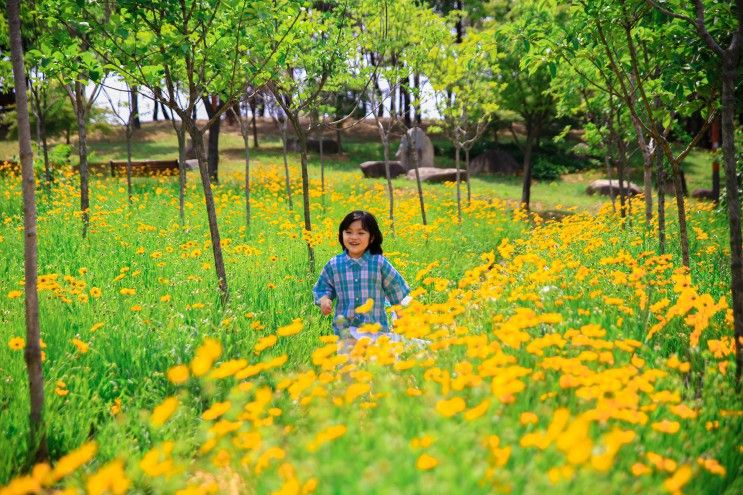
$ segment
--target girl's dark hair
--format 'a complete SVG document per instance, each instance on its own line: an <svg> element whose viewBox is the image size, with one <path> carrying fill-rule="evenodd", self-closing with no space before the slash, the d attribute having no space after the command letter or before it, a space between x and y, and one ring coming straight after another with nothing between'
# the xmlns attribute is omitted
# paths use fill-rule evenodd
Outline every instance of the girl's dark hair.
<svg viewBox="0 0 743 495"><path fill-rule="evenodd" d="M372 214L366 211L359 210L350 212L341 222L338 231L338 240L344 252L347 251L343 243L343 233L355 221L361 221L362 226L370 235L370 242L367 251L372 254L379 255L384 254L381 246L383 238L376 219Z"/></svg>

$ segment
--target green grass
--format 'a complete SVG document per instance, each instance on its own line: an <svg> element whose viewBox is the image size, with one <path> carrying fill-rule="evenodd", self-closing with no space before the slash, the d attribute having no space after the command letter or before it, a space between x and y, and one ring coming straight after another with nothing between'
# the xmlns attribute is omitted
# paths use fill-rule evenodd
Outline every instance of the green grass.
<svg viewBox="0 0 743 495"><path fill-rule="evenodd" d="M326 194L321 196L317 158L310 162L312 220L317 268L339 251L336 226L348 210L363 208L374 212L383 224L385 254L415 289L424 289L397 323L398 331L430 340L422 351L411 348L395 359L380 353L347 367L334 356L319 360L314 353L331 332L330 319L320 315L310 296L316 274L309 273L300 206L289 211L283 186L283 166L276 141L265 140L254 158L251 229L245 227L239 142L234 135L224 141L221 183L214 188L231 297L225 306L220 303L198 175L188 174L186 226L179 225L176 178L136 178L134 204L127 205L124 179L95 177L91 183L91 231L81 240L76 175L59 177L50 197L39 190L39 271L48 280L40 292L40 320L45 347L46 417L51 455L55 460L89 440L99 444L98 457L64 482L78 487L105 462L122 457L135 492L172 492L206 475L223 487L234 475L244 492L271 493L296 477L300 485L316 478L319 493L493 493L588 493L598 489L613 493L660 493L673 472L654 467L649 452L691 468L690 493L734 493L741 477L743 420L741 400L733 390L732 355L714 355L714 342L732 335L726 309L715 306L730 296L725 219L703 203L690 202L691 285L683 280L672 207L669 211L668 257L658 256L655 232L645 229L640 207L624 225L605 204L596 216L597 198L582 196L583 180L536 185L532 196L547 208L585 210L560 222L546 222L513 209L520 182L491 177L473 180L473 203L457 226L454 185L424 185L429 225L423 228L412 182L396 178L396 237L391 236L384 180L361 180L356 164L374 155L374 146L349 140L347 155L328 160ZM14 177L0 179L0 343L24 335L23 299L9 296L23 287L20 181ZM9 433L0 440L0 482L8 481L27 467L28 400L23 353L4 344L0 352L0 429ZM178 387L165 377L171 366L191 362L206 337L217 339L224 350L218 361L244 358L252 365L286 355L286 364L244 380L193 378ZM214 402L230 401L224 420L241 421L240 433L260 432L260 447L239 450L227 433L210 452L203 448L215 423L200 417ZM140 463L145 453L166 441L175 441L173 460L184 469L168 477L148 476ZM299 317L304 330L258 353L256 343ZM181 407L163 427L150 425L151 410L170 396L177 397ZM548 431L564 408L570 418L543 450L523 440ZM612 454L607 470L598 469L616 428L633 435ZM587 456L566 475L570 448L591 441ZM334 424L346 427L345 434L314 449L322 432ZM153 138L138 144L137 159L173 140ZM297 157L292 155L292 189L296 205L302 203ZM241 415L255 409L258 391L267 388L271 400L259 407L257 419ZM716 475L700 467L699 458L718 461L727 471ZM460 398L467 408L449 416L443 401ZM423 452L439 463L429 471L415 466ZM672 411L677 402L696 412L697 417L684 419ZM351 385L369 382L372 389L348 400ZM699 344L692 344L694 321L685 317L701 315ZM663 420L680 423L676 434L656 430ZM119 144L97 142L100 155L117 152ZM279 448L285 457L261 464L260 457ZM218 470L219 455L230 455L230 472ZM690 365L686 374L669 364L672 356ZM631 474L637 462L651 469L647 475ZM463 416L484 403L483 415L467 419ZM668 323L651 338L652 327L668 317ZM79 352L72 339L89 344L89 352ZM426 434L433 439L428 447L414 446ZM522 413L534 413L537 423L523 422ZM118 398L123 412L115 416L110 411Z"/></svg>
<svg viewBox="0 0 743 495"><path fill-rule="evenodd" d="M533 210L557 210L575 208L579 210L596 211L605 198L588 196L584 190L592 180L606 177L603 168L588 170L564 176L560 181L533 181L531 196ZM177 157L177 139L168 122L145 123L142 130L136 132L133 141L132 152L134 160L161 159L173 159ZM327 172L331 174L336 171L355 171L361 177L357 165L368 160L381 160L383 155L382 146L375 135L370 139L351 131L352 135L343 137L344 154L326 156ZM517 177L493 176L484 175L472 178L472 188L476 193L489 197L520 201L522 185L521 179ZM91 162L126 159L126 145L123 133L119 130L113 129L106 134L98 135L90 139ZM223 129L220 135L220 172L229 173L244 170L244 152L242 138L236 130ZM683 164L689 189L711 188L711 154L705 150L698 149L691 152ZM256 165L279 162L282 156L280 136L273 134L260 134L258 149L251 149L252 158ZM631 158L630 180L642 186L642 165L639 153L635 153ZM17 142L0 141L0 157L17 158ZM453 157L436 156L436 164L440 167L454 167ZM399 179L395 181L395 188L410 189L414 187L410 181ZM289 161L294 164L299 163L299 154L290 152ZM319 156L311 154L309 163L319 166ZM444 144L445 140L440 136L433 136L433 144ZM391 143L391 155L396 152L398 141ZM510 135L500 139L506 144L512 140ZM73 153L73 162L77 159Z"/></svg>

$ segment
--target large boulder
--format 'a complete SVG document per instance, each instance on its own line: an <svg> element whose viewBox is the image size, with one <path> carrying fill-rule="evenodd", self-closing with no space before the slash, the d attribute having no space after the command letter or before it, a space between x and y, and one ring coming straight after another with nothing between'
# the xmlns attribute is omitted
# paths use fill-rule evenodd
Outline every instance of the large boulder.
<svg viewBox="0 0 743 495"><path fill-rule="evenodd" d="M438 183L442 182L451 181L453 182L457 180L457 170L454 168L446 168L446 169L430 167L422 167L418 169L419 176L422 182ZM406 177L412 180L416 180L416 173L414 169L407 172ZM459 174L460 180L466 180L466 172L460 169Z"/></svg>
<svg viewBox="0 0 743 495"><path fill-rule="evenodd" d="M719 190L716 195L714 190L706 189L695 189L691 194L692 197L701 200L715 201L719 201Z"/></svg>
<svg viewBox="0 0 743 495"><path fill-rule="evenodd" d="M496 149L486 151L470 161L469 168L469 172L473 175L484 173L493 173L514 175L522 172L522 165L516 161L512 155L508 152Z"/></svg>
<svg viewBox="0 0 743 495"><path fill-rule="evenodd" d="M418 156L417 161L418 167L423 167L432 168L434 165L434 148L431 141L422 129L417 127L408 130L402 138L398 150L395 155L405 170L412 170L416 164L414 149Z"/></svg>
<svg viewBox="0 0 743 495"><path fill-rule="evenodd" d="M608 196L612 194L612 189L615 196L619 194L619 180L599 179L594 181L587 187L586 192L591 195L595 194L599 194ZM625 193L632 196L640 194L643 192L639 185L625 180L623 183Z"/></svg>
<svg viewBox="0 0 743 495"><path fill-rule="evenodd" d="M386 178L385 163L384 161L369 161L359 164L365 178ZM407 172L405 170L402 166L399 161L389 161L390 177L394 178Z"/></svg>

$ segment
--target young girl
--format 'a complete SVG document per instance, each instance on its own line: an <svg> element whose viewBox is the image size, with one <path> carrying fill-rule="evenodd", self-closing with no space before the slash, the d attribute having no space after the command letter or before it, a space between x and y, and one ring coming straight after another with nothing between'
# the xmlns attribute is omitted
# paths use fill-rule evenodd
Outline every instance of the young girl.
<svg viewBox="0 0 743 495"><path fill-rule="evenodd" d="M335 256L324 267L313 289L314 299L324 315L332 313L332 301L337 300L333 325L335 333L342 339L368 337L374 340L383 333L389 334L389 324L385 308L387 302L394 305L408 303L410 288L403 278L382 254L382 234L373 215L365 211L353 211L344 218L339 226L338 239L344 252ZM361 332L357 329L367 323L378 323L382 328L377 334ZM355 309L365 304L369 298L373 301L372 309L363 313L356 313Z"/></svg>

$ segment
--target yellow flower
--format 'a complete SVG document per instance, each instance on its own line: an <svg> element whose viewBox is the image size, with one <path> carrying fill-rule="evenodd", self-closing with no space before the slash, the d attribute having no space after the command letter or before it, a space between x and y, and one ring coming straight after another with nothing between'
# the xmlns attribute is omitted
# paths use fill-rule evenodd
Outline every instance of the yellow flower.
<svg viewBox="0 0 743 495"><path fill-rule="evenodd" d="M426 448L430 447L434 443L434 438L431 436L426 434L419 438L413 438L410 443L411 449Z"/></svg>
<svg viewBox="0 0 743 495"><path fill-rule="evenodd" d="M664 481L663 486L668 492L675 493L679 492L684 485L691 479L693 473L691 467L687 464L680 467L673 475Z"/></svg>
<svg viewBox="0 0 743 495"><path fill-rule="evenodd" d="M174 384L180 384L184 383L188 380L189 376L189 371L187 366L183 365L179 365L172 367L168 370L167 375L168 379Z"/></svg>
<svg viewBox="0 0 743 495"><path fill-rule="evenodd" d="M538 419L537 415L532 412L525 412L520 415L520 420L519 420L521 425L534 424L538 423Z"/></svg>
<svg viewBox="0 0 743 495"><path fill-rule="evenodd" d="M484 399L479 405L475 407L470 409L464 413L464 418L469 421L475 420L480 417L486 413L490 405L490 400Z"/></svg>
<svg viewBox="0 0 743 495"><path fill-rule="evenodd" d="M8 292L7 297L10 299L15 299L21 297L23 294L23 292L18 290L13 290Z"/></svg>
<svg viewBox="0 0 743 495"><path fill-rule="evenodd" d="M74 337L71 341L75 346L80 353L83 354L87 353L89 350L89 345L86 343Z"/></svg>
<svg viewBox="0 0 743 495"><path fill-rule="evenodd" d="M120 294L123 295L135 295L136 293L136 289L134 288L124 288L120 289Z"/></svg>
<svg viewBox="0 0 743 495"><path fill-rule="evenodd" d="M49 477L50 481L53 483L76 471L81 466L91 460L97 451L97 445L95 441L91 441L82 445L77 449L62 457L57 463Z"/></svg>
<svg viewBox="0 0 743 495"><path fill-rule="evenodd" d="M423 471L428 470L435 468L438 464L438 460L427 453L422 453L418 458L416 462L416 468Z"/></svg>
<svg viewBox="0 0 743 495"><path fill-rule="evenodd" d="M445 417L451 417L458 413L462 411L466 408L466 404L463 398L457 396L449 400L440 400L436 405L436 409L438 413Z"/></svg>
<svg viewBox="0 0 743 495"><path fill-rule="evenodd" d="M355 400L355 399L369 391L371 387L368 383L352 383L347 389L345 393L345 403L349 404Z"/></svg>
<svg viewBox="0 0 743 495"><path fill-rule="evenodd" d="M179 404L178 400L174 397L169 397L154 409L150 420L152 425L158 427L163 425L172 415L176 410Z"/></svg>
<svg viewBox="0 0 743 495"><path fill-rule="evenodd" d="M294 319L292 323L286 326L282 327L277 330L277 335L282 337L289 336L299 333L303 327L303 322L298 318Z"/></svg>
<svg viewBox="0 0 743 495"><path fill-rule="evenodd" d="M136 305L131 306L130 310L134 312L138 312L143 310L142 306L138 304L134 304Z"/></svg>
<svg viewBox="0 0 743 495"><path fill-rule="evenodd" d="M160 302L166 303L171 301L172 298L170 294L166 294L160 297Z"/></svg>
<svg viewBox="0 0 743 495"><path fill-rule="evenodd" d="M102 495L108 493L115 495L121 495L126 494L132 482L127 478L123 466L123 460L117 459L102 467L94 474L89 477L86 484L87 492L90 495Z"/></svg>
<svg viewBox="0 0 743 495"><path fill-rule="evenodd" d="M659 422L655 422L651 424L652 429L656 431L666 433L673 434L678 432L680 428L680 423L676 421L670 421L665 419Z"/></svg>
<svg viewBox="0 0 743 495"><path fill-rule="evenodd" d="M103 322L99 322L92 325L92 326L90 330L91 333L95 333L96 332L104 326L104 324Z"/></svg>
<svg viewBox="0 0 743 495"><path fill-rule="evenodd" d="M96 298L97 298L101 297L102 293L102 291L100 288L96 287L92 287L90 290L90 296Z"/></svg>
<svg viewBox="0 0 743 495"><path fill-rule="evenodd" d="M25 348L25 341L23 338L19 337L14 337L9 340L8 345L11 349L16 350L21 350Z"/></svg>
<svg viewBox="0 0 743 495"><path fill-rule="evenodd" d="M61 397L63 397L69 394L69 390L67 390L62 382L57 382L59 383L57 384L62 383L63 385L61 386L58 385L55 389L55 394Z"/></svg>
<svg viewBox="0 0 743 495"><path fill-rule="evenodd" d="M307 448L309 452L315 452L324 444L342 436L346 433L347 429L345 425L340 424L331 426L317 433L314 439L310 443Z"/></svg>
<svg viewBox="0 0 743 495"><path fill-rule="evenodd" d="M203 376L210 370L214 361L221 355L222 349L221 343L215 339L211 338L206 338L200 347L197 349L196 354L191 364L192 373L196 376Z"/></svg>
<svg viewBox="0 0 743 495"><path fill-rule="evenodd" d="M255 352L258 353L273 346L277 343L277 335L268 335L268 336L260 338L254 347Z"/></svg>
<svg viewBox="0 0 743 495"><path fill-rule="evenodd" d="M229 410L232 404L228 401L223 402L218 402L214 403L211 407L202 414L202 419L207 420L212 420L217 418L221 416Z"/></svg>
<svg viewBox="0 0 743 495"><path fill-rule="evenodd" d="M651 472L650 468L649 468L644 464L637 462L632 465L631 470L632 474L637 477L647 474Z"/></svg>
<svg viewBox="0 0 743 495"><path fill-rule="evenodd" d="M114 401L114 403L110 408L111 414L114 416L118 415L121 411L121 399L117 397Z"/></svg>
<svg viewBox="0 0 743 495"><path fill-rule="evenodd" d="M363 314L367 313L372 310L372 309L374 305L374 300L370 298L368 298L365 303L355 309L355 313L358 314Z"/></svg>

